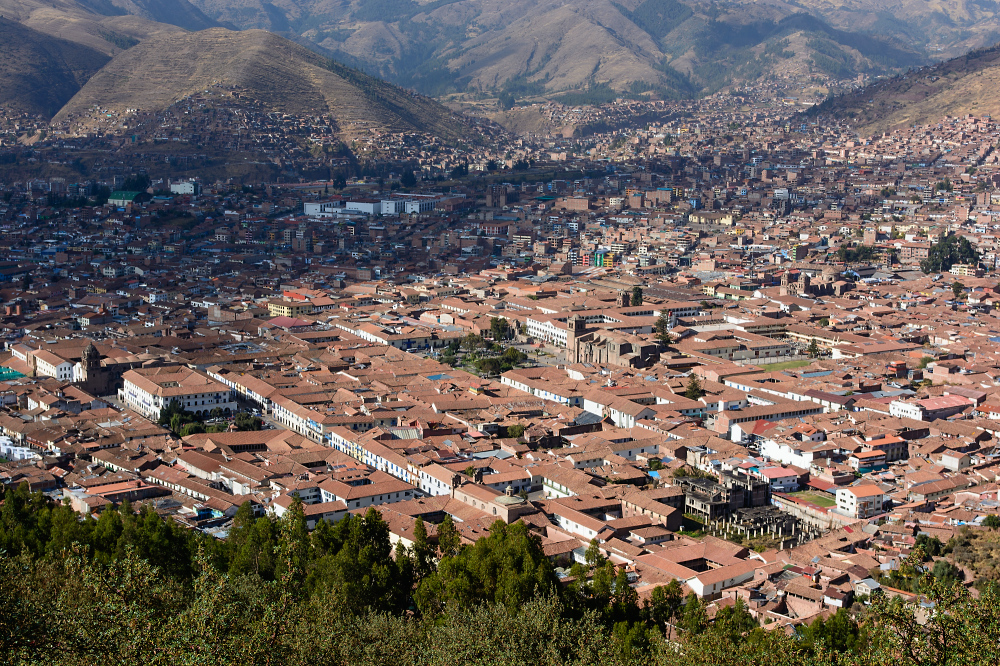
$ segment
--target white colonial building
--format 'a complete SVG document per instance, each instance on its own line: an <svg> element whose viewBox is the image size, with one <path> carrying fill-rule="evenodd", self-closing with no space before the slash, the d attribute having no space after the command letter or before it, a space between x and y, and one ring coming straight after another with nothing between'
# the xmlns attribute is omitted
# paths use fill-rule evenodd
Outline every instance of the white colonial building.
<svg viewBox="0 0 1000 666"><path fill-rule="evenodd" d="M173 366L174 367L145 368L129 370L123 375L124 385L118 392L119 400L127 407L151 419L159 419L160 412L175 400L182 409L198 414L207 414L218 408L228 413L238 409L233 392L226 386L189 368Z"/></svg>

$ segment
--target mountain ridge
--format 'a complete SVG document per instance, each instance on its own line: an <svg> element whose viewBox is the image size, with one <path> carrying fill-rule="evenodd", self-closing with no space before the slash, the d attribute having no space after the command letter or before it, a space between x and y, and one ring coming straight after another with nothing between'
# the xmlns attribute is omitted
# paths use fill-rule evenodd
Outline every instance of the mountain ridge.
<svg viewBox="0 0 1000 666"><path fill-rule="evenodd" d="M1000 44L989 48L979 49L936 65L921 68L877 82L855 91L827 99L802 115L808 119L851 123L861 132L875 133L909 125L935 122L947 115L1000 115Z"/></svg>
<svg viewBox="0 0 1000 666"><path fill-rule="evenodd" d="M87 80L110 60L107 55L85 46L42 33L5 18L0 18L0 105L18 111L50 118L84 85Z"/></svg>
<svg viewBox="0 0 1000 666"><path fill-rule="evenodd" d="M412 0L274 0L192 0L206 15L239 28L259 28L298 33L343 60L399 84L436 95L452 92L494 93L519 87L523 95L548 94L605 83L619 91L657 90L669 97L711 92L732 83L756 81L762 73L784 75L793 69L805 80L812 72L852 76L860 73L892 71L926 62L926 53L901 41L832 25L818 13L805 14L800 5L776 3L703 3L698 0L579 0L571 4L558 0L510 0L503 4L490 0L437 0L419 3ZM778 42L791 36L796 44L788 62L772 56L783 51ZM814 36L829 43L812 44Z"/></svg>
<svg viewBox="0 0 1000 666"><path fill-rule="evenodd" d="M97 118L92 109L120 111L160 111L189 96L213 87L240 91L273 111L301 114L330 112L348 136L369 128L400 131L426 131L450 140L466 137L469 129L453 118L453 114L433 100L403 90L329 60L275 34L260 30L242 31L214 28L202 31L159 34L120 53L85 83L53 119L54 124L72 120L83 128Z"/></svg>

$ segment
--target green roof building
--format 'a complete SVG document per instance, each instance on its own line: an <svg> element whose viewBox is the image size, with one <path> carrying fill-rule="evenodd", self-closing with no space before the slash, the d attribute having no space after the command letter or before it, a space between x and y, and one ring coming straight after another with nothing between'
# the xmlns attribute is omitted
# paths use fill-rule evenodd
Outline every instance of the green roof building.
<svg viewBox="0 0 1000 666"><path fill-rule="evenodd" d="M133 202L141 193L133 191L115 191L109 196L108 203L117 206L124 206Z"/></svg>

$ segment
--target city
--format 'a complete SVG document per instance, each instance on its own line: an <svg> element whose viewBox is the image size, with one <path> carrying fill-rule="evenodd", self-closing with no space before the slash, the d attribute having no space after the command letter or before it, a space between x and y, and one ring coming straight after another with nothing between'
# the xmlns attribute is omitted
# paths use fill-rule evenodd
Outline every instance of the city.
<svg viewBox="0 0 1000 666"><path fill-rule="evenodd" d="M622 96L599 105L523 99L498 116L489 104L449 108L450 135L318 111L276 111L236 85L218 83L158 110L98 106L49 118L8 107L0 117L0 335L0 578L20 605L5 607L5 663L567 663L986 664L997 658L1000 435L1000 124L989 115L965 113L869 132L813 108L828 91L858 89L865 81L813 75L811 89L791 77L680 100Z"/></svg>

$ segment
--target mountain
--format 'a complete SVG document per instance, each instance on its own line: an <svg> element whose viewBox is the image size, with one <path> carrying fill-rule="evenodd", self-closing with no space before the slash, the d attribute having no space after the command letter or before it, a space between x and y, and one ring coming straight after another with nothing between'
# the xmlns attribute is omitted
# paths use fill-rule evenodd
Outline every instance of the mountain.
<svg viewBox="0 0 1000 666"><path fill-rule="evenodd" d="M184 29L169 23L163 23L140 16L128 14L126 10L118 8L102 0L0 0L0 17L13 20L26 27L56 38L71 41L112 56L152 35L171 32L178 32ZM177 0L174 20L180 23L186 23L184 7L186 0ZM98 7L107 13L96 12L93 7ZM137 11L138 4L131 7Z"/></svg>
<svg viewBox="0 0 1000 666"><path fill-rule="evenodd" d="M924 124L937 121L947 114L953 116L967 114L1000 116L1000 45L986 49L981 49L936 65L911 71L905 74L882 80L847 94L831 98L810 109L803 117L848 122L865 132L874 132L914 124Z"/></svg>
<svg viewBox="0 0 1000 666"><path fill-rule="evenodd" d="M187 0L79 0L80 5L98 14L108 16L120 16L125 15L138 16L153 21L177 26L187 30L195 31L220 26L218 22L208 17L199 9Z"/></svg>
<svg viewBox="0 0 1000 666"><path fill-rule="evenodd" d="M0 105L22 112L51 117L81 88L90 77L109 61L108 56L94 49L50 36L7 19L0 18Z"/></svg>
<svg viewBox="0 0 1000 666"><path fill-rule="evenodd" d="M814 76L848 78L860 73L883 73L927 62L924 46L898 35L886 38L877 27L867 31L828 22L820 7L808 14L798 2L704 2L689 0L505 0L191 0L208 16L241 29L261 28L304 37L341 60L398 83L435 95L456 91L489 92L508 91L516 97L585 90L597 97L609 90L638 94L652 89L672 96L688 96L773 76L808 81Z"/></svg>
<svg viewBox="0 0 1000 666"><path fill-rule="evenodd" d="M95 74L55 117L54 122L69 120L86 126L107 110L160 111L191 95L211 88L224 91L233 90L271 110L300 113L332 113L345 137L367 128L426 132L453 139L469 135L468 127L449 111L436 102L328 60L284 38L262 30L237 31L215 28L197 32L174 32L155 35L122 52Z"/></svg>
<svg viewBox="0 0 1000 666"><path fill-rule="evenodd" d="M759 0L510 0L161 0L0 0L0 14L53 36L78 42L113 56L149 37L185 30L198 31L220 26L241 30L263 29L275 32L318 53L393 82L435 96L457 93L504 95L504 100L542 96L576 104L650 93L666 97L686 97L773 80L807 87L801 95L825 95L830 84L864 75L891 74L1000 41L1000 4L995 0Z"/></svg>
<svg viewBox="0 0 1000 666"><path fill-rule="evenodd" d="M1000 40L1000 5L993 0L896 0L888 3L884 0L788 0L789 11L807 11L821 17L831 25L840 29L891 36L917 48L925 49L937 58L952 58L978 48L988 47ZM783 5L779 0L767 0Z"/></svg>

